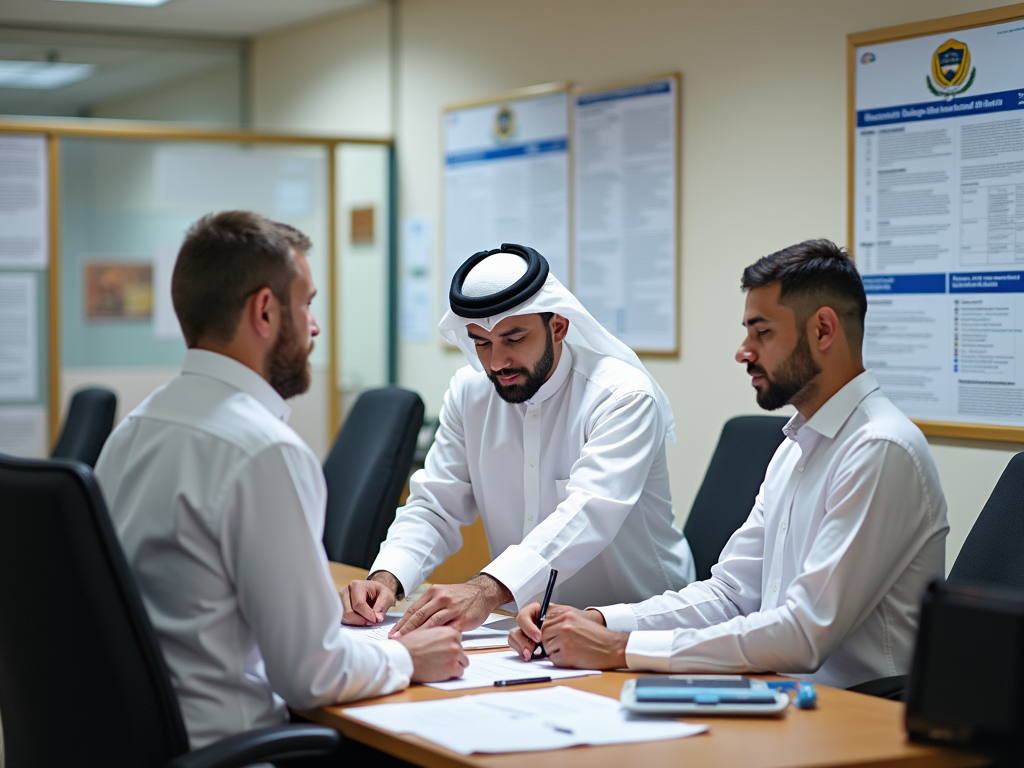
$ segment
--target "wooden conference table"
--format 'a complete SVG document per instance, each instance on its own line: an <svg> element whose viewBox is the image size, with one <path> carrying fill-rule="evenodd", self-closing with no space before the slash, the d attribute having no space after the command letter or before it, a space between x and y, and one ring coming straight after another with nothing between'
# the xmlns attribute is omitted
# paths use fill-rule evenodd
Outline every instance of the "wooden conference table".
<svg viewBox="0 0 1024 768"><path fill-rule="evenodd" d="M951 768L987 765L987 760L975 755L909 743L903 728L903 704L818 685L818 710L791 709L783 719L728 718L686 719L710 724L710 732L691 737L665 741L497 755L460 755L419 737L377 729L348 716L351 709L371 704L423 701L492 690L446 692L415 685L405 691L349 705L326 707L301 713L306 718L339 730L347 737L416 764L433 768L465 766L484 768L611 768L631 765L646 768L658 766L702 766L760 768L791 766L865 766ZM517 690L558 684L617 698L624 681L638 675L628 672L606 672L599 676L570 679L534 686L522 686ZM366 570L331 563L332 574L339 589L355 578L365 578Z"/></svg>

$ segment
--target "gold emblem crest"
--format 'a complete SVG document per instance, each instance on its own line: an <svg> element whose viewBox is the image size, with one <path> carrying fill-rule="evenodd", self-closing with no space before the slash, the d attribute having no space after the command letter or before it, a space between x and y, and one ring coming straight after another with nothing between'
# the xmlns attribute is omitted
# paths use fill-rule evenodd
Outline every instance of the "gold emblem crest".
<svg viewBox="0 0 1024 768"><path fill-rule="evenodd" d="M496 114L494 124L494 135L498 141L506 141L510 139L514 136L516 129L516 119L515 114L511 108L506 105L501 107Z"/></svg>
<svg viewBox="0 0 1024 768"><path fill-rule="evenodd" d="M950 39L938 47L933 54L931 64L931 76L925 78L929 89L936 96L948 98L965 91L973 84L976 72L971 66L971 56L967 45L954 39Z"/></svg>

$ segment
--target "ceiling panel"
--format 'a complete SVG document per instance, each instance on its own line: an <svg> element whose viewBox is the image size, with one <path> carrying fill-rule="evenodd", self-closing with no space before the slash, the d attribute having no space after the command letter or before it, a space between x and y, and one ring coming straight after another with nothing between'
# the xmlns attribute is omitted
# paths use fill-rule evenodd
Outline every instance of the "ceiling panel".
<svg viewBox="0 0 1024 768"><path fill-rule="evenodd" d="M97 29L197 35L243 39L281 28L297 25L381 0L170 0L164 5L152 8L124 6L84 2L62 2L58 0L1 0L0 5L0 24L39 25L69 29Z"/></svg>

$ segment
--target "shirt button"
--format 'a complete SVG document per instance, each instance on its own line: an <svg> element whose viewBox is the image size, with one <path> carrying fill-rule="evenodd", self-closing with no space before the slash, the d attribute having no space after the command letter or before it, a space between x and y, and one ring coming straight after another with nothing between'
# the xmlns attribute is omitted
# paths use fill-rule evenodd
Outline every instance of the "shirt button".
<svg viewBox="0 0 1024 768"><path fill-rule="evenodd" d="M804 466L800 466L797 468L799 473L804 471Z"/></svg>
<svg viewBox="0 0 1024 768"><path fill-rule="evenodd" d="M773 592L777 592L778 584L776 583L774 584L773 585L772 590Z"/></svg>
<svg viewBox="0 0 1024 768"><path fill-rule="evenodd" d="M530 466L533 467L535 466L535 461L531 460L530 462Z"/></svg>
<svg viewBox="0 0 1024 768"><path fill-rule="evenodd" d="M784 531L785 531L787 526L786 525L784 522L781 526L781 530Z"/></svg>
<svg viewBox="0 0 1024 768"><path fill-rule="evenodd" d="M534 517L531 515L527 517L527 520L531 522L534 520Z"/></svg>

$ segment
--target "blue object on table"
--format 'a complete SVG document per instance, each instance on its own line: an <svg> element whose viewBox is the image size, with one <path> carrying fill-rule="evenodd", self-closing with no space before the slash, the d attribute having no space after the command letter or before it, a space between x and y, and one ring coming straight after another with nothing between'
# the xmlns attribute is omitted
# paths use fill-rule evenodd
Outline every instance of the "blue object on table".
<svg viewBox="0 0 1024 768"><path fill-rule="evenodd" d="M814 709L817 705L817 696L816 691L812 683L806 682L801 682L798 687L795 702L795 707L803 709Z"/></svg>
<svg viewBox="0 0 1024 768"><path fill-rule="evenodd" d="M797 691L798 683L795 681L767 681L767 686L772 689L779 691Z"/></svg>

